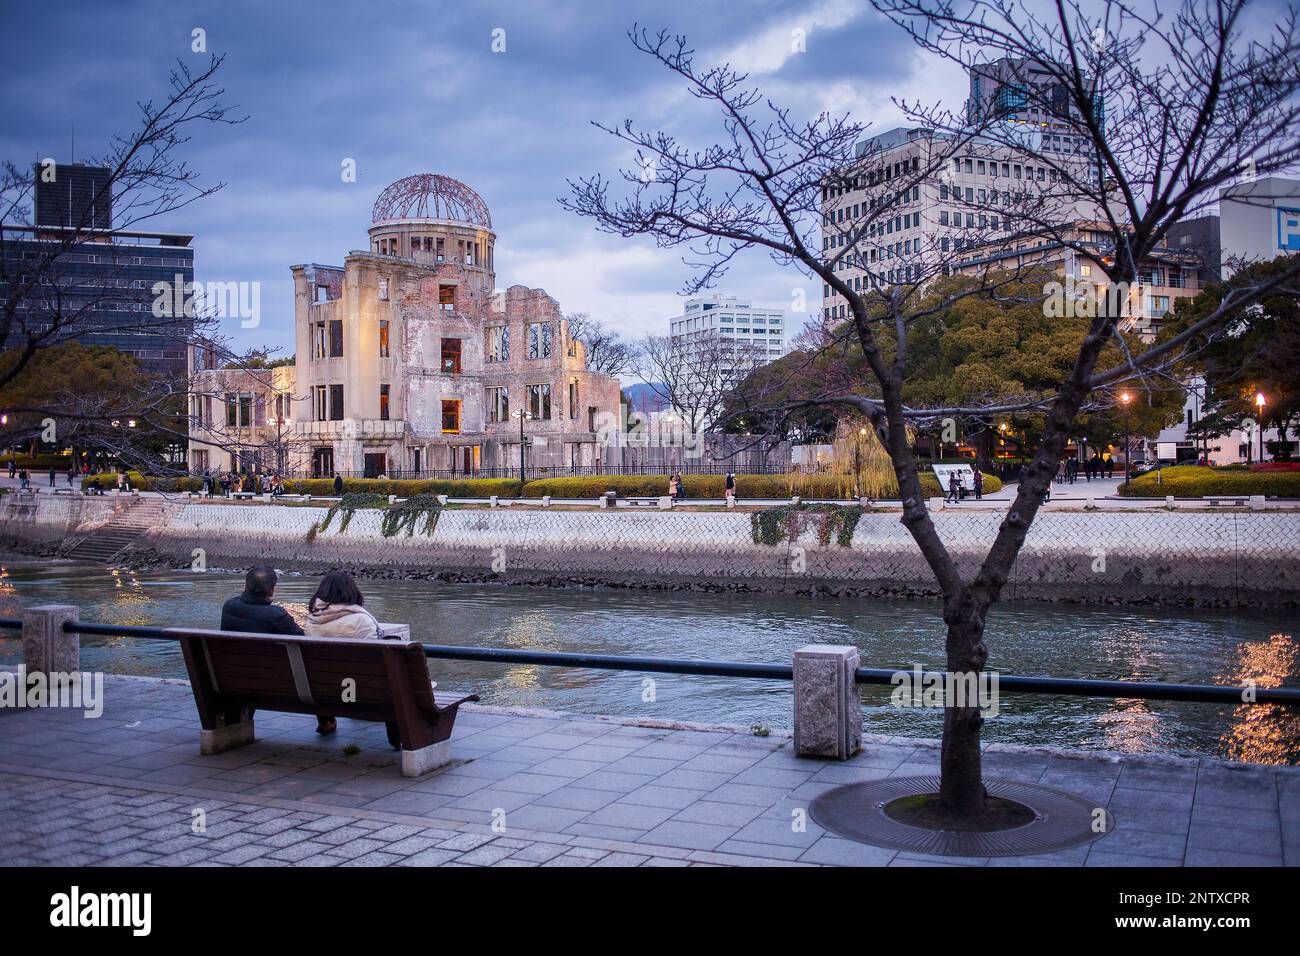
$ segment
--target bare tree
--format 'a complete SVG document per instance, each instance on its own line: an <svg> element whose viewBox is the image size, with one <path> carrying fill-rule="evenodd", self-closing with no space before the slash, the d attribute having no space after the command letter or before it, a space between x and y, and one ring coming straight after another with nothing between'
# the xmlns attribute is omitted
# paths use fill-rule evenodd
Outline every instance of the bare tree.
<svg viewBox="0 0 1300 956"><path fill-rule="evenodd" d="M583 342L585 353L586 367L590 370L616 376L620 376L630 371L637 357L637 350L634 344L623 339L620 335L586 313L571 313L566 316L570 338Z"/></svg>
<svg viewBox="0 0 1300 956"><path fill-rule="evenodd" d="M114 241L113 231L131 230L218 192L224 183L204 184L179 153L195 127L242 122L220 103L224 92L214 81L223 59L214 56L197 72L179 61L169 76L169 92L161 103L141 102L139 126L128 134L114 137L104 156L91 158L90 165L106 167L108 173L82 207L69 209L66 224L54 227L36 223L35 206L36 179L57 175L52 163L43 163L29 171L9 162L0 170L0 346L6 350L0 366L0 389L17 379L38 353L74 341L89 330L103 330L106 312L130 313L130 321L119 326L134 334L160 336L181 348L193 334L209 325L212 317L193 304L192 290L180 289L161 297L152 289L125 278L131 259L130 248ZM50 401L15 410L24 422L48 416L83 422L174 417L174 406L187 389L183 376L154 375L145 387L117 395L112 407L71 409L66 401ZM88 245L105 268L84 278L71 265L75 256L84 255ZM112 204L112 229L96 212Z"/></svg>
<svg viewBox="0 0 1300 956"><path fill-rule="evenodd" d="M700 434L718 421L731 393L745 377L767 354L752 345L717 336L704 335L690 340L663 336L647 336L638 346L637 375L658 401L678 414L691 434Z"/></svg>
<svg viewBox="0 0 1300 956"><path fill-rule="evenodd" d="M574 181L566 207L615 235L653 237L661 247L687 247L697 271L691 286L702 289L723 274L735 256L754 248L821 280L837 309L826 324L842 317L871 374L862 386L816 397L816 403L855 407L872 422L894 465L907 526L941 590L948 671L961 675L981 671L989 657L983 636L988 612L998 599L1082 409L1108 401L1118 383L1141 383L1161 369L1172 370L1200 338L1217 334L1232 311L1278 289L1295 290L1297 266L1232 291L1223 305L1141 354L1128 348L1122 309L1106 296L1087 325L1072 366L1055 390L953 407L914 407L904 401L910 331L918 320L966 295L999 295L1004 280L991 272L946 292L932 260L877 267L867 284L846 281L845 260L869 255L893 207L867 201L851 221L824 223L823 198L875 174L875 160L854 150L865 129L847 119L822 115L803 123L766 101L731 66L697 69L685 39L633 28L632 43L682 79L692 95L721 111L722 142L690 151L666 133L637 131L630 120L606 130L637 151L637 167L620 172L630 194L611 199L609 182L600 176ZM911 34L926 52L971 66L993 55L1048 70L1052 85L1040 105L1081 144L1082 152L1062 153L1027 138L995 115L955 117L913 106L907 112L944 146L901 180L880 180L881 193L934 182L947 164L991 144L1015 150L1053 172L1046 189L1014 197L1016 230L1051 237L1091 256L1099 250L1059 222L1060 204L1090 201L1100 222L1106 277L1112 285L1136 282L1140 266L1176 220L1206 206L1246 165L1261 175L1289 168L1300 158L1297 93L1300 85L1294 17L1288 17L1261 40L1243 38L1246 0L1185 0L1174 14L1109 0L1085 7L1060 0L1044 18L1011 1L874 0L877 7ZM927 509L908 427L942 420L1042 413L1045 434L990 547L975 568L963 568L945 546ZM940 820L978 822L988 811L980 764L981 710L945 702L940 794L931 806ZM1122 350L1125 360L1102 372L1097 362L1107 346ZM962 235L964 248L978 247L987 237ZM933 252L938 235L923 244Z"/></svg>

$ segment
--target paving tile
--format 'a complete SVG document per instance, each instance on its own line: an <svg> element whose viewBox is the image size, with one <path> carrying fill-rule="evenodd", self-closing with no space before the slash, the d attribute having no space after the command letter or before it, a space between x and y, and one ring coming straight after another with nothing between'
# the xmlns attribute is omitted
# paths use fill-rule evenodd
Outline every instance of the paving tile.
<svg viewBox="0 0 1300 956"><path fill-rule="evenodd" d="M823 836L797 858L801 861L827 865L850 866L886 866L897 856L897 851L830 836Z"/></svg>
<svg viewBox="0 0 1300 956"><path fill-rule="evenodd" d="M672 819L683 822L700 823L737 827L742 827L758 817L762 811L758 807L720 802L696 800L675 814Z"/></svg>
<svg viewBox="0 0 1300 956"><path fill-rule="evenodd" d="M461 855L461 851L452 849L444 849L430 848L410 856L399 858L394 865L399 866L440 866L451 862Z"/></svg>
<svg viewBox="0 0 1300 956"><path fill-rule="evenodd" d="M590 812L598 809L621 798L617 791L588 789L574 785L552 792L534 799L531 805L537 807L551 807L582 810Z"/></svg>
<svg viewBox="0 0 1300 956"><path fill-rule="evenodd" d="M673 816L675 809L619 802L614 802L584 817L584 822L591 825L647 830L658 825Z"/></svg>
<svg viewBox="0 0 1300 956"><path fill-rule="evenodd" d="M706 791L681 789L653 783L639 788L619 798L620 802L671 809L681 809L689 806L706 795Z"/></svg>
<svg viewBox="0 0 1300 956"><path fill-rule="evenodd" d="M669 820L648 831L640 841L647 844L680 847L692 849L713 850L734 836L736 832L735 827L713 824L688 822L677 820Z"/></svg>

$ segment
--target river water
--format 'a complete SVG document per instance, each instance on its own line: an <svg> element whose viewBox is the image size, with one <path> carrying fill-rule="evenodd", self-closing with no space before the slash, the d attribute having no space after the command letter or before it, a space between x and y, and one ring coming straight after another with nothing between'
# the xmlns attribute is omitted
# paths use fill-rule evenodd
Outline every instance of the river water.
<svg viewBox="0 0 1300 956"><path fill-rule="evenodd" d="M610 654L789 663L795 649L809 643L855 644L866 667L942 668L943 631L936 602L599 589L569 590L409 581L362 581L367 605L380 620L410 623L413 637L426 642ZM990 667L1007 674L1130 679L1300 687L1300 614L1034 604L995 608L986 633ZM998 713L986 723L986 740L1136 752L1215 755L1261 762L1300 762L1300 716L1284 709L1002 694ZM486 703L596 714L790 728L792 704L789 682L668 675L641 674L539 666L432 661L433 678L446 687L477 691ZM243 586L238 576L216 572L132 572L95 566L21 561L0 568L0 616L17 616L22 604L77 603L86 622L217 627L222 602ZM82 668L112 673L185 677L180 649L170 642L82 636ZM888 688L862 688L867 732L936 738L942 729L939 710L892 707ZM314 577L285 575L275 597L300 618L317 581ZM0 630L0 665L21 662L18 633Z"/></svg>

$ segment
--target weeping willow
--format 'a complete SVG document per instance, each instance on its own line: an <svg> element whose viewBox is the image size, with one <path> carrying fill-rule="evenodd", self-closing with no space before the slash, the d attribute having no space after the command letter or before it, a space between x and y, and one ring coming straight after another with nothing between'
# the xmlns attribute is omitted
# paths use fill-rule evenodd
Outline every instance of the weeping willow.
<svg viewBox="0 0 1300 956"><path fill-rule="evenodd" d="M837 478L836 494L845 498L866 497L872 499L892 498L898 495L898 487L892 461L874 429L862 420L848 420L839 422L832 444L832 454L828 469L829 474ZM910 427L907 434L910 443L915 437ZM797 493L798 488L792 488L792 494Z"/></svg>

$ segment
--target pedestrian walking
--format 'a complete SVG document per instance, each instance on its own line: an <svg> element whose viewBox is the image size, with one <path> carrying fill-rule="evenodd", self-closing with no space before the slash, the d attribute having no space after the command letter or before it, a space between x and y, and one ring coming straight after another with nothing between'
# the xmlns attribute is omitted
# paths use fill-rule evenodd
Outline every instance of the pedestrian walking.
<svg viewBox="0 0 1300 956"><path fill-rule="evenodd" d="M333 491L336 496L342 496L344 489L344 484L343 480L339 474L335 473L333 481Z"/></svg>
<svg viewBox="0 0 1300 956"><path fill-rule="evenodd" d="M676 475L670 475L668 486L668 495L671 501L675 504L677 500L679 492L679 482Z"/></svg>
<svg viewBox="0 0 1300 956"><path fill-rule="evenodd" d="M56 469L51 465L48 475L49 487L52 489L56 487Z"/></svg>
<svg viewBox="0 0 1300 956"><path fill-rule="evenodd" d="M25 490L29 489L30 485L29 475L26 469L22 469L18 473L20 484L20 490Z"/></svg>
<svg viewBox="0 0 1300 956"><path fill-rule="evenodd" d="M8 475L11 480L16 477L16 459L11 457L8 466Z"/></svg>
<svg viewBox="0 0 1300 956"><path fill-rule="evenodd" d="M983 478L983 473L976 467L973 477L973 489L976 500L982 500Z"/></svg>
<svg viewBox="0 0 1300 956"><path fill-rule="evenodd" d="M948 488L948 492L945 498L945 503L950 501L954 503L958 502L961 488L961 479L958 472L954 470L949 474Z"/></svg>
<svg viewBox="0 0 1300 956"><path fill-rule="evenodd" d="M733 502L736 496L736 477L734 472L728 472L724 486L725 497L729 502Z"/></svg>

